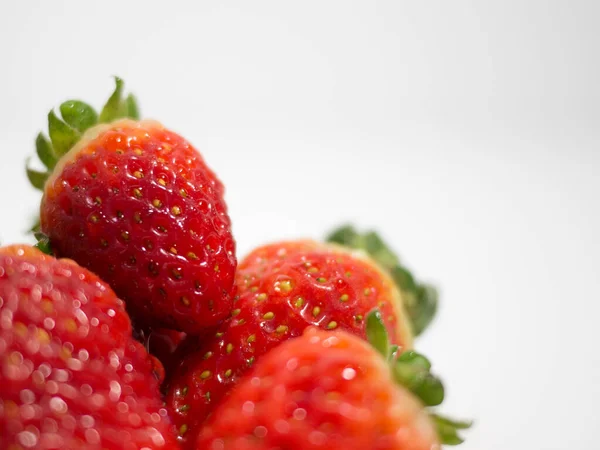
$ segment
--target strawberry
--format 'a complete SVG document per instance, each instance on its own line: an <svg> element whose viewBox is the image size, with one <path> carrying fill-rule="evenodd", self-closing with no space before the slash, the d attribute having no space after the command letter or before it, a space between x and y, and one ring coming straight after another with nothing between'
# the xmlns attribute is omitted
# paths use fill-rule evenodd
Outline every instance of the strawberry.
<svg viewBox="0 0 600 450"><path fill-rule="evenodd" d="M122 101L122 81L117 78L117 88L99 115L87 104L77 101L67 101L60 106L63 121L51 111L48 117L51 143L41 133L36 141L38 154L49 170L44 173L28 169L29 180L44 192L40 210L41 230L48 237L52 249L58 256L70 258L101 276L127 304L127 308L137 322L184 331L193 334L217 325L229 315L232 303L231 292L236 264L235 247L223 194L224 187L194 147L182 137L156 122L122 119L126 115L137 119L137 107L132 97Z"/></svg>
<svg viewBox="0 0 600 450"><path fill-rule="evenodd" d="M169 421L158 392L158 381L153 372L153 362L140 344L133 340L131 324L123 303L106 284L95 275L70 260L58 260L30 247L15 246L0 249L0 448L81 449L176 449Z"/></svg>
<svg viewBox="0 0 600 450"><path fill-rule="evenodd" d="M374 231L369 231L362 233L356 231L354 227L347 225L334 230L328 237L326 241L367 252L373 258L388 272L401 291L403 299L403 303L409 319L414 336L419 336L430 324L436 314L438 302L438 293L435 287L427 283L423 283L417 280L404 264L403 265L395 253L391 250L389 245Z"/></svg>
<svg viewBox="0 0 600 450"><path fill-rule="evenodd" d="M216 410L200 433L196 448L204 450L257 450L280 449L308 450L327 449L366 450L431 450L440 448L440 443L455 444L461 441L456 431L469 425L429 415L423 407L422 399L439 401L443 395L442 385L429 371L428 361L420 355L410 352L403 358L395 359L385 341L385 330L375 311L369 318L369 325L379 326L381 330L373 330L370 336L383 345L381 355L366 342L344 331L327 332L310 326L301 337L287 341L265 355Z"/></svg>
<svg viewBox="0 0 600 450"><path fill-rule="evenodd" d="M150 353L143 344L136 340L132 340L128 347L130 354L134 355L139 360L143 360L145 365L147 365L148 369L154 376L158 380L159 386L163 383L166 375L164 367L161 360L156 356Z"/></svg>
<svg viewBox="0 0 600 450"><path fill-rule="evenodd" d="M328 330L344 330L361 337L365 336L365 316L375 308L379 308L385 317L385 324L394 343L406 348L411 348L412 339L409 327L406 321L399 293L393 281L376 263L361 252L350 251L340 246L309 241L297 241L272 244L256 249L240 263L236 277L238 293L231 319L221 327L212 339L207 339L196 353L187 356L170 380L166 402L180 435L180 441L193 448L194 432L224 395L260 356L287 339L301 335L305 328L312 325Z"/></svg>

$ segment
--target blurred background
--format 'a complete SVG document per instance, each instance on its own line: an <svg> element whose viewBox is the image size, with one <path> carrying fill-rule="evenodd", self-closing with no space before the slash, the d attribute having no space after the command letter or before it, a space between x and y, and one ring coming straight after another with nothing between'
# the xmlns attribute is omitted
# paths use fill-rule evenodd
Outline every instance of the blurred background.
<svg viewBox="0 0 600 450"><path fill-rule="evenodd" d="M599 200L600 180L600 3L594 0L409 1L255 1L199 2L199 1L0 1L0 242L32 241L26 233L40 198L24 177L25 158L34 154L34 137L46 124L46 112L68 98L81 98L99 108L113 89L112 74L124 77L128 88L138 96L144 116L158 119L193 141L224 182L240 255L266 241L304 236L317 238L346 220L381 231L417 275L441 286L442 305L435 323L418 342L446 381L448 396L443 412L477 421L462 449L475 450L596 448L600 389L600 276Z"/></svg>

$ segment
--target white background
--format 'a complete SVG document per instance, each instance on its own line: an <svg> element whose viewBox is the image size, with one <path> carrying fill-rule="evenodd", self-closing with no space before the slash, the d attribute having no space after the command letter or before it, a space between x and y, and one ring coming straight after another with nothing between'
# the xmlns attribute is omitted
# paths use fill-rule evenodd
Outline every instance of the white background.
<svg viewBox="0 0 600 450"><path fill-rule="evenodd" d="M600 170L600 2L559 0L339 2L231 1L222 2L130 1L0 1L0 239L5 243L28 239L24 234L39 197L27 184L22 168L49 109L67 98L83 98L99 107L113 88L111 74L119 74L139 97L144 115L161 120L193 142L224 181L240 254L265 241L302 236L317 237L346 219L382 231L416 273L441 285L443 305L433 328L419 341L423 351L430 355L449 388L445 412L477 420L464 450L598 449L600 385L599 210Z"/></svg>

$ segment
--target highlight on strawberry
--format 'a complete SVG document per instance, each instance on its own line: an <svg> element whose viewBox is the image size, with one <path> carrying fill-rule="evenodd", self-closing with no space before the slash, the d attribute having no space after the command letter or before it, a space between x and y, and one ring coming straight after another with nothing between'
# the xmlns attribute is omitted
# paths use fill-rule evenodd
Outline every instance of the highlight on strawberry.
<svg viewBox="0 0 600 450"><path fill-rule="evenodd" d="M451 420L435 414L429 407L438 405L443 401L444 392L442 384L430 371L431 365L425 357L413 351L398 354L398 349L389 343L386 328L378 311L372 311L367 318L367 333L370 344L345 331L328 331L310 327L301 335L282 344L262 357L252 370L220 405L199 433L196 449L223 450L290 448L298 450L338 448L353 450L384 448L392 450L430 450L439 448L441 444L453 445L463 442L457 431L470 427L470 423Z"/></svg>
<svg viewBox="0 0 600 450"><path fill-rule="evenodd" d="M222 184L193 146L182 137L157 122L139 119L137 103L132 95L123 98L123 81L116 77L116 88L99 114L88 104L77 100L66 101L59 106L61 119L52 109L48 115L48 139L41 132L36 139L37 154L47 170L43 172L26 169L30 182L43 192L40 210L40 247L53 251L57 256L70 258L101 276L126 301L128 310L139 325L174 329L192 334L197 334L216 326L229 315L232 305L231 293L236 265L235 247Z"/></svg>

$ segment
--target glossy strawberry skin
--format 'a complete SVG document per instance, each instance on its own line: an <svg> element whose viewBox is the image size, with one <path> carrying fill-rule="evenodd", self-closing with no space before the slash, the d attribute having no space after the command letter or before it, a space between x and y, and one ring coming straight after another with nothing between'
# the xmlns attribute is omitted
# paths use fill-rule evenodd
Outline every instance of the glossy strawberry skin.
<svg viewBox="0 0 600 450"><path fill-rule="evenodd" d="M52 247L58 256L71 258L99 275L113 287L118 295L127 302L127 307L137 321L152 325L172 328L194 334L215 326L229 314L232 300L230 295L236 266L235 249L221 183L207 166L198 152L180 136L151 121L136 122L127 119L107 125L100 125L89 130L75 147L61 159L46 184L41 207L41 230L49 236Z"/></svg>
<svg viewBox="0 0 600 450"><path fill-rule="evenodd" d="M142 346L131 338L131 325L123 304L109 287L93 274L68 260L56 260L30 247L15 246L0 249L0 448L35 448L58 449L74 448L139 449L145 447L156 449L174 449L172 431L158 392L158 381L153 372L153 363Z"/></svg>
<svg viewBox="0 0 600 450"><path fill-rule="evenodd" d="M398 292L393 282L370 260L337 246L308 241L297 241L268 245L257 249L241 262L236 277L238 292L231 318L212 339L206 341L195 354L188 355L172 378L167 396L167 405L180 436L180 442L193 447L194 432L228 391L261 356L284 341L302 334L306 327L312 325L328 330L341 329L365 338L365 316L376 307L382 312L391 341L409 349L411 345L410 331L404 316Z"/></svg>
<svg viewBox="0 0 600 450"><path fill-rule="evenodd" d="M216 410L200 433L196 448L204 450L264 450L277 448L300 450L332 449L359 450L426 450L439 449L436 432L422 406L409 392L395 384L391 377L389 367L368 343L346 332L328 332L311 327L300 337L286 342L264 356Z"/></svg>

